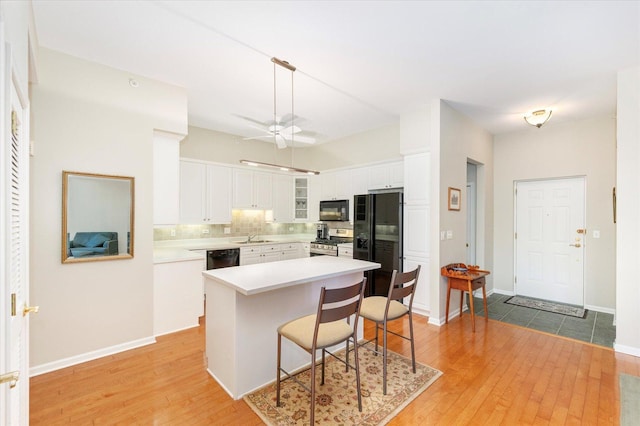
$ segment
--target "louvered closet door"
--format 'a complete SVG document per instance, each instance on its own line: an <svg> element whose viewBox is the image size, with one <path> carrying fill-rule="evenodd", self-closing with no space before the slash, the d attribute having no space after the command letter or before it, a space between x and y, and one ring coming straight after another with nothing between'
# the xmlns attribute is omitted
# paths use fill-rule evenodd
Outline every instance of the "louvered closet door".
<svg viewBox="0 0 640 426"><path fill-rule="evenodd" d="M0 363L1 373L19 372L19 378L16 382L0 384L0 397L2 401L0 409L0 422L12 425L28 425L29 391L28 356L28 315L23 315L23 310L28 304L28 232L28 114L26 98L19 95L11 77L12 69L9 64L10 52L3 52L3 68L0 80L5 90L2 91L4 103L2 109L2 179L3 192L2 215L3 219L2 282L0 296L3 300L3 305L10 309L1 311L3 316L2 339L3 362Z"/></svg>

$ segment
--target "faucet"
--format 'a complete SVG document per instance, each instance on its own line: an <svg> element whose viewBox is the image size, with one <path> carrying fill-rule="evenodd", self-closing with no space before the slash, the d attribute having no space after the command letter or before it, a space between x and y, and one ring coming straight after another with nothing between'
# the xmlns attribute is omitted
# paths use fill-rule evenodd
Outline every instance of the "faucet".
<svg viewBox="0 0 640 426"><path fill-rule="evenodd" d="M252 239L256 237L259 234L252 234L254 235L249 235L247 238L247 243L250 243Z"/></svg>

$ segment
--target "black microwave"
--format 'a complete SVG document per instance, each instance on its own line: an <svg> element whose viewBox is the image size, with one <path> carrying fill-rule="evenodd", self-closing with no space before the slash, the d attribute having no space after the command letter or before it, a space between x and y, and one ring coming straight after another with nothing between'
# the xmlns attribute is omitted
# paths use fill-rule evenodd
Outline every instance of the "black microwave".
<svg viewBox="0 0 640 426"><path fill-rule="evenodd" d="M328 200L326 201L320 201L320 205L319 218L320 221L349 221L349 200Z"/></svg>

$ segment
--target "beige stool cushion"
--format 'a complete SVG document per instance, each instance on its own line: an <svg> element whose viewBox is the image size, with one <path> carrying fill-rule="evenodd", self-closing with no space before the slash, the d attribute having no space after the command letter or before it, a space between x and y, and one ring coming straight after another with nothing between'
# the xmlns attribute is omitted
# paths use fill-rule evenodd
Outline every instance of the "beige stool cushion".
<svg viewBox="0 0 640 426"><path fill-rule="evenodd" d="M379 296L372 296L364 299L362 303L360 314L363 317L373 321L380 322L384 321L384 313L387 301L387 297ZM398 301L392 300L389 307L388 318L386 319L391 320L400 317L408 312L409 308Z"/></svg>
<svg viewBox="0 0 640 426"><path fill-rule="evenodd" d="M316 314L296 319L286 323L278 328L278 333L305 349L310 350L312 346L315 325L316 323ZM353 328L345 321L340 320L332 322L320 324L318 333L317 346L318 349L328 347L343 341L353 334Z"/></svg>

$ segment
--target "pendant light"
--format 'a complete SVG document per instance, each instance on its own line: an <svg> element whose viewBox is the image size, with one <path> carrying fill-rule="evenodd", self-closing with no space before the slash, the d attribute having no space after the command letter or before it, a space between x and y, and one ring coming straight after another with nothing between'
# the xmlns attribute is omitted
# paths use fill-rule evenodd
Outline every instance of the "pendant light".
<svg viewBox="0 0 640 426"><path fill-rule="evenodd" d="M291 122L291 128L295 128L294 91L294 85L293 78L296 67L287 62L272 56L271 61L273 64L274 87L273 112L273 122L278 123L277 117L276 90L276 65L280 66L290 71L291 71L291 105L292 109L291 113L292 117ZM312 175L318 175L319 171L297 168L293 166L294 161L293 160L295 144L295 132L291 132L291 166L283 166L275 164L249 160L240 160L240 163L251 166L272 168L296 173L302 173ZM273 132L274 143L277 147L279 142L278 137L282 138L278 131Z"/></svg>

